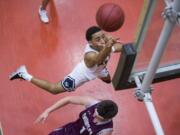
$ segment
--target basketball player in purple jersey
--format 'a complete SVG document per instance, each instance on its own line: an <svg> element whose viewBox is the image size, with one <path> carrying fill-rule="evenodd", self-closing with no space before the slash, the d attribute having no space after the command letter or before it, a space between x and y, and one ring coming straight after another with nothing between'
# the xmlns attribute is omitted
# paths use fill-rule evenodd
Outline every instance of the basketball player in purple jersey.
<svg viewBox="0 0 180 135"><path fill-rule="evenodd" d="M117 114L118 110L117 104L110 100L98 100L94 98L85 96L70 96L62 99L61 99L54 104L48 108L37 118L36 123L45 121L49 115L49 114L58 109L68 104L84 105L87 108L81 112L80 111L79 117L76 121L72 122L69 123L63 126L52 131L49 135L111 135L113 130L113 123L112 118Z"/></svg>
<svg viewBox="0 0 180 135"><path fill-rule="evenodd" d="M11 80L18 79L23 79L30 82L35 85L53 94L56 94L68 91L68 92L73 91L78 87L88 81L98 78L105 82L106 83L111 83L111 78L107 69L106 66L110 58L111 53L116 52L121 52L122 44L117 42L114 38L108 35L98 27L96 26L91 26L86 32L86 39L88 42L85 48L84 57L84 59L80 62L77 65L70 74L69 74L62 80L56 83L52 83L38 78L33 76L27 72L27 70L25 66L20 66L16 71L11 74L9 79Z"/></svg>

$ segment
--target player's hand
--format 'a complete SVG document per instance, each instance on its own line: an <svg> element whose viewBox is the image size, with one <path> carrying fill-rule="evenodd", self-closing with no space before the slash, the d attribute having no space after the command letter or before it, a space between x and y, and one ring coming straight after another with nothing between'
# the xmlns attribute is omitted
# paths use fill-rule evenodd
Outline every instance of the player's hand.
<svg viewBox="0 0 180 135"><path fill-rule="evenodd" d="M44 112L36 119L35 123L44 123L47 118L49 114L50 113L46 111Z"/></svg>
<svg viewBox="0 0 180 135"><path fill-rule="evenodd" d="M109 35L106 35L105 38L105 42L107 47L112 47L116 42L117 44L117 40L120 38L115 38Z"/></svg>

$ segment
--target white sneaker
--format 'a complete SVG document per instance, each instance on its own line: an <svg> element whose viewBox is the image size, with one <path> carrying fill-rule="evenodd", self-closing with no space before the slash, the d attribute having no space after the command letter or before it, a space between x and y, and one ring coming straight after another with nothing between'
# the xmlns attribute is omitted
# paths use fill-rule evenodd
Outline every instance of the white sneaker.
<svg viewBox="0 0 180 135"><path fill-rule="evenodd" d="M40 6L39 11L40 20L44 23L49 23L49 19L47 15L47 11L40 8L43 6Z"/></svg>
<svg viewBox="0 0 180 135"><path fill-rule="evenodd" d="M26 67L23 65L19 67L16 71L12 73L9 77L10 80L19 79L23 79L29 81L33 78L32 77L27 71Z"/></svg>

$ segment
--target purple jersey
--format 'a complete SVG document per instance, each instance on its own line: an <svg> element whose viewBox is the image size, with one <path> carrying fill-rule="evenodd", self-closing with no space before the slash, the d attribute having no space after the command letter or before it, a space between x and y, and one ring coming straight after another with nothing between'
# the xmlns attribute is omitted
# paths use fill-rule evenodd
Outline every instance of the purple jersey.
<svg viewBox="0 0 180 135"><path fill-rule="evenodd" d="M79 119L74 122L69 123L66 125L60 128L55 130L48 135L99 135L97 134L101 131L109 130L112 130L113 126L113 124L112 120L111 120L105 122L99 123L98 124L93 122L94 118L93 116L96 108L97 104L94 105L86 109L80 113L79 118Z"/></svg>

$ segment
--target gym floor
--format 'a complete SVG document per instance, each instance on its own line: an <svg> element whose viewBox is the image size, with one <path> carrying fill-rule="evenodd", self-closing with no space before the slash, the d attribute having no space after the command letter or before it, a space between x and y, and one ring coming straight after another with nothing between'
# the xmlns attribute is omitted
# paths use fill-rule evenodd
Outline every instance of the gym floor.
<svg viewBox="0 0 180 135"><path fill-rule="evenodd" d="M41 0L31 1L33 0L0 0L0 10L1 14L0 19L0 79L1 84L0 97L0 121L5 135L47 135L53 129L61 126L77 118L79 113L83 108L80 106L69 105L59 110L51 115L44 124L33 124L34 121L42 111L60 98L70 95L87 95L99 98L112 99L119 104L119 112L117 116L114 120L114 130L113 135L155 135L155 133L147 112L143 102L138 102L133 95L134 89L130 89L123 91L114 91L112 84L106 84L99 80L95 80L85 84L77 89L75 92L56 95L52 95L38 88L27 82L17 80L12 82L8 80L8 75L18 67L23 64L27 66L28 71L35 76L54 82L61 80L65 75L69 73L78 62L83 59L83 51L86 43L84 34L88 27L96 24L95 19L96 12L99 6L107 2L113 2L119 4L123 8L126 15L125 23L119 31L112 33L114 36L119 37L125 42L130 42L134 41L136 31L139 17L144 1L140 0L129 1L125 0L52 0L48 6L48 13L50 17L50 24L44 24L39 20L38 11ZM154 103L162 125L166 135L180 135L180 112L179 101L180 93L179 89L180 79L176 79L152 85L154 89L153 94ZM108 66L108 69L113 77L119 58L119 54L113 54ZM150 59L151 53L153 47L149 45L147 51L142 53L142 59L137 60L141 67L145 62L144 61ZM168 56L180 58L179 51L170 52ZM157 23L156 26L159 27L163 24ZM158 37L159 33L152 33ZM147 42L154 44L153 40ZM154 26L151 30L157 30ZM176 36L176 42L180 38ZM158 4L163 6L163 2ZM176 46L176 50L180 48ZM166 61L170 59L162 59Z"/></svg>

